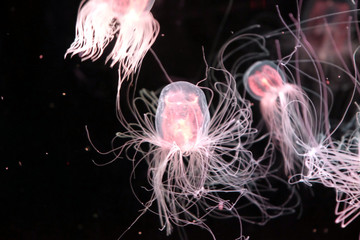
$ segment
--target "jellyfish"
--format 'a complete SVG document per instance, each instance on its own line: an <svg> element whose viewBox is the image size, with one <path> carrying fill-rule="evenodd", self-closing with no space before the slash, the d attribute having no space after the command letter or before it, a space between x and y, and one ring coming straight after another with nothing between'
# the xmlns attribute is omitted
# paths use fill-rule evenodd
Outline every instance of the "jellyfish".
<svg viewBox="0 0 360 240"><path fill-rule="evenodd" d="M83 0L80 5L77 18L75 39L65 54L65 58L69 53L72 56L78 54L84 60L90 59L93 61L99 59L110 42L115 41L113 48L107 57L106 62L111 61L110 66L112 67L119 63L119 85L140 67L143 59L147 52L153 44L159 32L159 24L154 18L150 11L155 0Z"/></svg>
<svg viewBox="0 0 360 240"><path fill-rule="evenodd" d="M262 116L268 127L269 131L274 143L279 149L282 154L285 165L286 172L289 176L289 182L293 184L301 182L305 183L310 186L314 183L320 183L327 187L335 190L336 194L336 202L335 215L338 215L334 223L341 223L341 227L345 227L360 215L360 152L359 129L349 136L344 135L341 141L334 140L332 136L334 131L327 135L325 132L317 132L316 124L313 106L303 90L294 84L286 83L284 75L276 65L269 61L260 61L255 63L245 72L243 81L247 92L255 99L260 100L260 107Z"/></svg>
<svg viewBox="0 0 360 240"><path fill-rule="evenodd" d="M189 82L181 81L171 82L161 90L160 96L149 90L141 89L137 97L132 99L133 94L128 94L128 106L136 122L129 122L121 109L117 109L121 126L126 130L117 133L114 142L115 159L119 158L126 152L128 157L134 162L134 174L138 165L145 160L148 166L148 180L153 194L150 200L146 202L139 200L144 205L144 214L147 210L158 213L161 228L168 235L172 233L174 225L178 226L195 225L207 230L215 240L215 235L205 221L206 217L214 216L218 218L231 217L237 218L239 222L240 235L239 239L247 239L242 233L241 220L260 224L283 214L289 213L293 210L288 204L288 198L281 204L272 204L263 194L273 190L269 178L272 174L269 168L269 159L273 150L272 144L267 144L262 154L255 157L249 148L254 142L258 132L251 127L252 119L252 114L249 102L242 97L237 90L235 80L229 72L223 69L208 68L210 78L202 81L195 85ZM241 216L239 210L250 207L254 208L254 216ZM136 151L133 156L129 156L128 151L131 147ZM116 140L121 141L120 146L116 147ZM207 87L201 86L205 81L209 84ZM138 109L144 109L149 112L144 113Z"/></svg>
<svg viewBox="0 0 360 240"><path fill-rule="evenodd" d="M246 90L252 98L260 101L260 109L270 135L282 155L286 173L289 177L289 183L293 184L302 182L310 186L314 183L319 183L334 190L336 194L336 204L335 213L337 217L335 221L345 227L360 215L360 165L358 133L347 136L343 136L341 141L334 140L334 135L343 123L345 115L341 117L340 122L336 124L334 128L330 130L329 115L330 109L327 101L323 100L325 94L331 90L324 84L325 80L321 76L321 65L314 63L313 66L318 74L318 79L292 65L290 60L286 62L279 60L279 66L268 60L254 62L245 72L242 79ZM315 96L321 98L320 105L316 107L302 87L300 82L287 83L283 69L294 69L307 78L317 82L320 90ZM356 68L353 74L346 69L336 68L345 76L356 82L358 74ZM356 92L356 84L350 94L350 101L343 113L347 113ZM356 65L355 56L352 64ZM314 93L314 89L307 92Z"/></svg>
<svg viewBox="0 0 360 240"><path fill-rule="evenodd" d="M347 49L352 55L349 66L336 64L343 60L335 61L331 59L324 60L319 58L315 49L309 43L305 37L304 32L309 30L301 28L302 24L299 20L291 15L294 25L285 25L286 34L293 37L295 43L292 51L284 57L280 56L282 52L279 41L275 41L279 59L275 61L261 60L254 63L243 74L235 73L241 77L246 91L253 99L260 101L260 108L262 119L266 124L273 142L281 153L290 184L304 183L310 186L314 183L320 183L324 186L333 189L336 194L336 206L335 213L337 217L335 221L345 227L360 215L359 192L359 156L356 149L355 141L343 136L342 141L338 141L336 136L340 135L342 126L345 122L346 115L351 115L350 107L358 90L357 49L353 50L351 46ZM262 51L255 54L248 54L244 57L240 57L232 68L232 72L237 72L248 61L269 56L271 52L264 47L267 41L277 33L269 33L268 35L262 36L243 34L234 38L233 43L245 39L249 40L246 46L254 45ZM332 71L324 72L325 67L334 68L338 72L337 78L341 78L344 84L353 84L341 111L334 112L339 116L337 122L330 124L333 103L339 104L343 101L339 99L333 100L331 80L334 76L326 75ZM234 57L236 51L230 51L223 57L229 59ZM340 58L339 53L333 56ZM284 30L280 34L285 35ZM236 47L237 51L242 48Z"/></svg>
<svg viewBox="0 0 360 240"><path fill-rule="evenodd" d="M313 119L312 108L308 98L302 89L295 84L287 83L285 76L279 67L270 61L265 60L259 61L250 66L243 76L243 82L248 93L254 98L260 101L260 106L263 118L270 132L271 137L282 154L284 162L285 174L292 174L301 168L301 162L298 161L297 154L302 152L301 148L297 143L300 141L308 143L316 138L312 135L313 130L311 126Z"/></svg>
<svg viewBox="0 0 360 240"><path fill-rule="evenodd" d="M278 14L283 27L272 31L260 25L254 25L234 33L230 38L221 48L217 55L219 59L217 67L228 70L238 83L239 92L243 91L243 96L253 101L254 109L259 105L261 116L254 128L270 137L274 145L280 153L281 157L277 154L272 155L273 161L279 161L283 164L289 184L293 186L298 183L304 183L308 186L318 182L336 193L335 222L344 227L351 223L359 214L359 156L351 143L352 148L347 147L348 139L339 144L338 138L342 135L342 129L346 122L346 117L353 115L352 102L359 93L358 48L354 48L355 42L353 38L359 37L359 30L357 16L359 10L347 10L304 20L300 17L302 1L298 1L298 16L289 14L290 24L284 20L278 6ZM315 28L329 37L327 43L317 45L310 42L314 28L312 23L317 23ZM343 94L336 94L336 89L341 90ZM330 18L336 21L330 23ZM340 32L346 33L341 36ZM320 47L324 45L324 50ZM260 100L260 104L255 103ZM341 30L337 31L338 26Z"/></svg>

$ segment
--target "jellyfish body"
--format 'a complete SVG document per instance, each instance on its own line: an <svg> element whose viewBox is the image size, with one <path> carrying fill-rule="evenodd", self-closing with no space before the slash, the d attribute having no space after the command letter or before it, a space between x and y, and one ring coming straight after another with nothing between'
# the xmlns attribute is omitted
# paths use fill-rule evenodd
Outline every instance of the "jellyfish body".
<svg viewBox="0 0 360 240"><path fill-rule="evenodd" d="M247 92L256 99L260 100L260 105L263 118L267 125L271 136L275 144L279 149L283 156L286 174L294 173L302 164L297 156L297 154L302 152L301 147L297 145L299 141L308 143L313 138L311 125L312 121L312 110L310 106L309 101L302 89L294 84L286 83L284 75L280 69L276 65L269 61L260 61L253 64L245 73L243 79Z"/></svg>
<svg viewBox="0 0 360 240"><path fill-rule="evenodd" d="M228 91L226 95L231 98L225 102L226 107L221 111L221 115L215 114L215 118L221 122L226 109L232 117L232 122L227 123L223 122L223 127L213 126L215 120L211 120L208 106L204 92L198 86L185 82L176 82L168 85L161 91L155 117L156 135L158 136L157 147L149 164L150 177L158 207L158 211L161 223L165 228L168 235L172 230L172 223L179 225L195 224L210 230L196 213L191 212L202 205L213 211L217 211L220 203L223 209L231 210L230 202L221 198L215 193L226 192L226 188L234 191L245 192L247 182L245 177L256 176L256 167L251 160L250 152L238 146L239 139L235 136L246 135L247 131L251 130L247 124L240 130L240 115L247 114L248 109L239 109L239 112L232 112L232 108L240 108L235 105L231 108L231 101L237 101ZM231 150L237 151L229 162L222 158L223 153L231 157ZM241 173L237 161L243 161ZM222 147L228 146L228 153L223 152ZM256 202L256 193L249 198ZM230 136L234 137L233 141L227 140ZM247 123L247 118L243 123Z"/></svg>
<svg viewBox="0 0 360 240"><path fill-rule="evenodd" d="M74 41L66 52L65 56L69 54L74 55L78 53L83 60L90 59L94 61L98 59L103 53L108 44L115 39L115 45L105 61L111 61L111 67L118 63L119 65L119 84L137 70L141 63L145 55L154 42L159 32L159 25L150 12L154 0L83 0L79 8L76 26L76 35Z"/></svg>
<svg viewBox="0 0 360 240"><path fill-rule="evenodd" d="M262 162L267 162L273 145L266 146L263 155L255 159L251 151L246 148L253 143L257 131L251 127L252 117L250 105L237 91L235 79L226 70L218 70L224 77L223 82L214 80L208 82L214 82L213 88L203 88L187 82L178 82L170 83L162 89L159 99L154 93L144 90L140 90L140 97L134 99L130 106L137 122L129 124L124 117L119 118L121 125L128 130L117 134L117 137L131 139L114 150L123 151L131 146L135 148L137 152L134 157L135 162L141 152L149 167L148 174L148 180L154 193L151 199L144 206L146 210L156 203L161 226L169 236L172 232L173 226L197 225L209 231L215 240L215 236L204 221L206 216L229 217L236 217L239 221L244 220L254 223L263 223L292 209L286 207L270 204L262 194L272 188L268 184L269 170L268 165ZM253 206L258 210L255 215L247 218L239 215L236 203L240 200L246 202L245 206ZM210 100L215 102L208 103L203 90L210 91ZM140 106L147 108L150 113L143 114L139 113ZM146 144L146 151L141 148ZM212 108L208 106L214 104Z"/></svg>
<svg viewBox="0 0 360 240"><path fill-rule="evenodd" d="M177 82L170 84L163 89L160 96L156 116L156 127L157 131L166 144L162 147L168 148L175 144L183 151L186 152L196 145L202 134L205 134L206 127L210 121L210 117L205 96L202 90L198 87L192 84L185 82Z"/></svg>
<svg viewBox="0 0 360 240"><path fill-rule="evenodd" d="M204 187L208 166L207 160L199 151L200 140L206 136L207 126L210 120L210 116L205 96L202 90L198 87L192 84L180 81L167 85L162 91L159 98L155 119L155 123L157 134L159 138L159 151L156 155L157 160L151 163L152 180L154 191L158 204L158 208L161 224L166 226L167 234L171 233L171 220L178 222L178 214L182 213L189 213L186 205L192 201L191 198L200 198L207 191ZM167 175L167 180L163 181L164 175ZM185 162L183 158L187 158Z"/></svg>
<svg viewBox="0 0 360 240"><path fill-rule="evenodd" d="M259 61L253 64L246 72L244 76L244 84L247 91L254 99L261 100L266 94L275 93L283 86L286 80L281 70L275 70L278 68L275 64L270 61L264 60L266 61Z"/></svg>

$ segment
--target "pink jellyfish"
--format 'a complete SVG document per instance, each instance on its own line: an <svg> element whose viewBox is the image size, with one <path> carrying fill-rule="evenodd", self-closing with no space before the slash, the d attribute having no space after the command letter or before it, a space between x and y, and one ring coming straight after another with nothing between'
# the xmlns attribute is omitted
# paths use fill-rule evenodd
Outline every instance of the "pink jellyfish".
<svg viewBox="0 0 360 240"><path fill-rule="evenodd" d="M347 50L352 57L347 65L341 58L341 54L332 54L341 60L336 62L331 59L325 61L318 58L318 52L307 40L304 32L312 29L303 29L304 22L300 22L300 17L289 16L295 24L289 26L283 20L279 11L280 17L286 28L261 35L257 34L259 26L254 26L233 35L231 39L220 49L219 56L222 60L218 66L222 68L226 65L234 77L243 82L246 90L252 98L260 101L261 116L266 124L273 143L281 153L285 170L291 184L302 182L308 185L318 183L335 190L337 206L335 210L337 217L335 221L345 227L360 215L360 192L359 155L357 151L348 149L345 143L341 144L334 138L340 131L346 113L351 113L349 110L355 93L359 94L358 52L359 48L354 50L351 42L352 36L347 28ZM346 100L336 98L335 105L344 104L335 114L341 117L336 124L330 124L329 116L332 112L333 101L331 88L335 78L340 79L342 88L351 89L341 97L347 96ZM277 64L263 59L268 58L274 52L278 58ZM355 25L356 30L358 21L349 19L347 26ZM334 71L324 71L325 67ZM337 44L332 44L334 51ZM336 75L328 74L334 72L338 73ZM286 51L287 55L281 56ZM354 10L354 14L359 12ZM327 27L324 22L323 27Z"/></svg>
<svg viewBox="0 0 360 240"><path fill-rule="evenodd" d="M90 59L94 61L98 59L103 53L108 44L115 39L115 44L112 50L105 60L107 61L111 60L111 68L119 62L119 85L139 68L145 55L154 42L159 32L159 24L154 18L150 11L155 0L82 0L79 8L76 26L76 35L74 41L64 55L72 55L79 54L82 60Z"/></svg>
<svg viewBox="0 0 360 240"><path fill-rule="evenodd" d="M358 133L354 134L349 137L344 136L342 141L334 141L332 138L333 132L327 134L317 127L315 111L312 103L301 88L295 84L285 83L284 76L281 71L276 65L269 61L262 61L254 63L244 74L244 83L247 90L251 96L260 100L260 104L262 115L269 129L272 139L281 152L285 162L285 169L290 175L290 183L303 182L309 185L313 183L320 183L327 187L332 188L336 191L336 197L337 205L334 213L338 216L335 222L340 223L342 227L346 227L350 223L360 214L360 161Z"/></svg>
<svg viewBox="0 0 360 240"><path fill-rule="evenodd" d="M255 158L248 148L254 141L257 131L251 127L252 115L249 102L243 99L237 90L235 80L231 74L225 70L209 69L209 76L222 75L225 81L215 80L206 80L212 89L182 81L170 83L163 88L159 97L153 92L142 89L134 100L128 97L129 106L137 122L129 123L122 111L118 109L120 124L127 130L117 133L116 139L128 139L125 143L113 150L118 158L132 146L137 151L132 158L136 166L145 159L149 167L148 174L148 180L152 188L153 194L151 199L144 205L144 212L151 209L156 202L161 227L165 230L167 235L171 234L174 224L178 226L196 225L208 230L214 240L215 238L210 228L204 221L206 216L227 217L236 216L239 220L244 220L254 223L263 223L282 214L291 212L291 208L287 206L287 198L283 205L272 205L263 194L272 190L270 183L267 179L271 174L269 167L269 157L273 149L271 144L267 145L262 155ZM238 202L242 202L246 207L253 206L255 211L254 216L240 216ZM137 109L148 109L148 113L143 114ZM247 239L243 236L240 224L240 239Z"/></svg>
<svg viewBox="0 0 360 240"><path fill-rule="evenodd" d="M344 136L342 141L334 141L334 133L338 131L345 118L345 115L340 118L339 122L331 127L329 120L329 111L331 114L331 93L328 86L332 82L328 80L334 76L326 76L323 70L324 66L336 69L339 78L353 82L353 90L349 92L347 101L340 115L347 114L358 87L358 75L356 56L359 49L352 50L351 45L348 50L353 56L349 65L354 68L353 73L348 66L337 66L336 62L324 61L317 56L316 51L304 37L304 32L298 19L293 18L295 30L286 25L290 35L294 38L296 44L292 53L280 60L278 66L268 61L260 61L254 64L245 72L243 79L246 90L254 98L260 100L260 106L263 118L267 125L274 143L282 153L285 164L285 169L290 176L289 183L303 182L309 185L313 183L320 183L327 187L334 189L336 193L337 206L335 210L337 217L335 221L345 227L360 215L360 206L359 202L360 190L359 157L357 146L354 141ZM315 83L315 87L304 91L302 85L306 80ZM292 83L286 83L283 69L285 69L288 76L292 77ZM312 97L319 102L315 105L310 99L307 94L312 94ZM298 54L300 50L304 53L300 59ZM282 55L278 44L278 56Z"/></svg>
<svg viewBox="0 0 360 240"><path fill-rule="evenodd" d="M339 143L334 136L338 135L345 118L348 113L355 94L359 94L358 52L359 48L354 50L353 45L351 27L358 32L357 10L346 12L339 12L329 15L306 20L301 22L300 16L289 15L294 24L289 25L284 21L278 8L280 19L284 25L284 29L272 31L259 36L260 26L256 25L234 34L230 40L220 49L219 56L222 60L220 66L226 65L232 74L239 82L243 82L247 93L253 98L260 101L260 111L273 143L282 155L285 172L289 177L289 183L302 182L306 184L319 183L334 190L336 194L337 207L335 211L337 217L336 222L345 227L358 216L360 207L359 200L360 193L359 164L359 154L353 150L348 150L345 143ZM327 43L327 50L332 57L324 59L319 57L320 49L310 44L305 33L311 32L314 28L302 28L308 23L320 18L335 17L341 15L346 16L346 20L340 18L329 25L325 22L316 28L325 30L330 37ZM333 99L333 93L330 89L335 81L341 82L341 87L349 91ZM327 31L341 25L346 28L341 30L346 32L345 37L337 35L332 31ZM340 119L336 119L335 124L330 124L330 114L338 115ZM279 60L275 62L264 60L269 58L274 53ZM342 106L333 114L333 104ZM343 51L347 52L351 58L345 60ZM301 5L303 1L299 1L298 11L301 12ZM346 100L338 98L346 96ZM331 38L332 34L338 38ZM332 71L323 71L330 68ZM354 16L349 18L349 13ZM341 45L345 42L345 47ZM336 75L330 74L336 72Z"/></svg>
<svg viewBox="0 0 360 240"><path fill-rule="evenodd" d="M309 141L313 140L311 123L312 123L312 109L307 96L301 88L294 84L286 83L285 76L278 66L270 61L258 61L251 66L245 73L243 77L244 84L247 91L253 98L260 100L260 104L262 115L269 129L271 137L276 145L282 153L285 165L285 170L286 174L291 174L300 169L301 163L296 156L303 151L297 143L300 141L308 143Z"/></svg>
<svg viewBox="0 0 360 240"><path fill-rule="evenodd" d="M206 126L209 124L210 118L209 110L208 110L206 98L202 90L198 87L192 84L185 82L176 82L166 86L162 91L160 95L156 115L156 129L160 136L164 140L164 144L162 147L166 149L171 149L174 143L183 152L188 152L195 146L201 135L207 135L203 131L207 130Z"/></svg>

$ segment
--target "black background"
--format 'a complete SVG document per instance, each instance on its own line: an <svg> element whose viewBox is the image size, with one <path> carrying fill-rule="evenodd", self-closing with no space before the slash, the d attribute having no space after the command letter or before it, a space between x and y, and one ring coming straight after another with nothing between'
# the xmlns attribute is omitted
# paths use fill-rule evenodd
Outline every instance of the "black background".
<svg viewBox="0 0 360 240"><path fill-rule="evenodd" d="M133 164L126 159L120 159L104 167L95 166L92 160L107 162L112 157L97 154L90 145L85 129L85 124L89 128L92 140L99 149L111 150L110 141L119 128L115 113L115 102L117 79L117 71L104 64L104 57L95 62L87 61L83 62L77 57L64 59L64 53L73 41L76 17L79 1L30 0L26 1L6 1L1 4L1 16L6 16L1 22L0 53L0 220L0 239L117 239L139 215L142 208L131 192L129 179ZM270 1L235 0L224 26L220 26L228 5L228 0L157 0L152 10L154 17L159 21L161 28L160 34L153 47L171 77L175 80L184 80L195 82L203 78L204 68L201 46L210 58L232 33L255 23L263 24L274 29L282 26L278 20L271 22L262 19L265 15L277 20L276 3L284 13L296 12L296 0ZM316 185L311 189L304 187L299 188L302 204L293 215L286 216L270 221L265 227L243 223L243 233L254 239L358 239L360 223L358 219L344 229L334 223L335 193L331 190ZM178 230L168 237L159 230L160 225L157 215L147 211L130 229L122 239L179 239ZM142 87L154 90L166 84L165 77L152 56L149 54L145 57L139 80ZM235 219L223 220L209 219L208 222L218 239L233 239L238 236L239 227ZM146 164L138 168L133 185L137 193L145 200L151 196L138 186L146 186ZM196 227L185 227L189 239L211 239L206 231ZM214 42L220 32L219 42Z"/></svg>

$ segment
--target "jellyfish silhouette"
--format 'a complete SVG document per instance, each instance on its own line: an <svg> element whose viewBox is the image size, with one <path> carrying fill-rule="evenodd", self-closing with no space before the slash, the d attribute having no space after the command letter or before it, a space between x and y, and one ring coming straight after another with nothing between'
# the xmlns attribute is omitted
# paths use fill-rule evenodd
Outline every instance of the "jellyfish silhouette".
<svg viewBox="0 0 360 240"><path fill-rule="evenodd" d="M69 54L73 55L78 54L83 60L90 59L93 61L97 60L103 53L105 49L111 41L115 41L114 46L109 55L107 56L106 61L111 61L110 66L112 67L119 63L119 85L139 68L145 55L154 42L159 32L159 25L150 12L155 0L83 0L80 5L77 18L76 27L76 35L74 41L66 52L65 57Z"/></svg>

